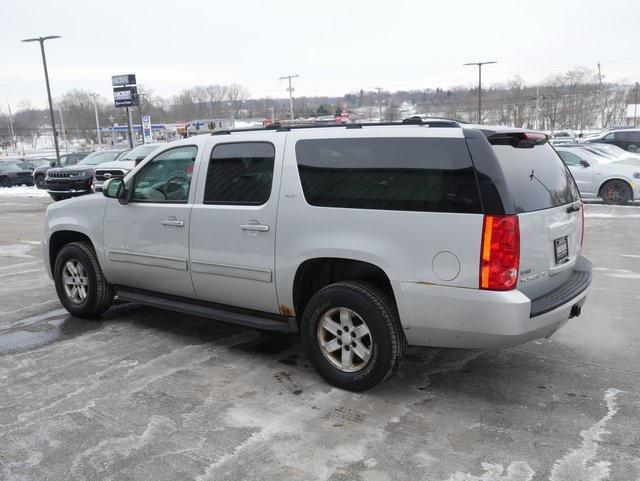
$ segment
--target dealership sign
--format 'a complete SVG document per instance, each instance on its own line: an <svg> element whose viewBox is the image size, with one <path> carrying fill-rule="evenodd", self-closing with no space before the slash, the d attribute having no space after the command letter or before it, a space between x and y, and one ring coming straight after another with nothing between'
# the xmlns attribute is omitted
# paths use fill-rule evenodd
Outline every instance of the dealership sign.
<svg viewBox="0 0 640 481"><path fill-rule="evenodd" d="M138 99L137 90L136 86L128 86L124 87L115 87L113 90L114 95L115 107L129 107L138 105Z"/></svg>
<svg viewBox="0 0 640 481"><path fill-rule="evenodd" d="M112 86L114 87L130 85L136 85L136 78L135 74L127 74L125 75L118 75L112 76Z"/></svg>

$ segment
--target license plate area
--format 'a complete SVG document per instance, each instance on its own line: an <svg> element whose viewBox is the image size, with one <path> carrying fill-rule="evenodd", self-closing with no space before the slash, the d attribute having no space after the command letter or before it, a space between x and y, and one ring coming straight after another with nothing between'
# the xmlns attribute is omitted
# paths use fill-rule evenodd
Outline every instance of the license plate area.
<svg viewBox="0 0 640 481"><path fill-rule="evenodd" d="M556 264L560 264L564 263L568 261L568 243L567 236L565 236L554 240L554 250L555 260Z"/></svg>

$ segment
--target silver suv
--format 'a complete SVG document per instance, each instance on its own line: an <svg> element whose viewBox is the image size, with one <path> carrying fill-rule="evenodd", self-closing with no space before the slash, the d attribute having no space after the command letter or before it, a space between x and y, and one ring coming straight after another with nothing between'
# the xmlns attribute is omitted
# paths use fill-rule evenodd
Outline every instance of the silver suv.
<svg viewBox="0 0 640 481"><path fill-rule="evenodd" d="M214 132L165 145L123 178L106 181L102 195L84 196L47 208L44 259L63 306L76 317L95 317L108 308L116 295L119 299L279 332L301 332L302 344L313 367L332 385L351 390L366 390L385 380L395 371L408 345L472 348L506 347L551 335L569 319L580 314L591 279L591 262L582 256L583 207L573 178L544 135L518 130L463 127L454 122L417 121L411 124L333 126Z"/></svg>

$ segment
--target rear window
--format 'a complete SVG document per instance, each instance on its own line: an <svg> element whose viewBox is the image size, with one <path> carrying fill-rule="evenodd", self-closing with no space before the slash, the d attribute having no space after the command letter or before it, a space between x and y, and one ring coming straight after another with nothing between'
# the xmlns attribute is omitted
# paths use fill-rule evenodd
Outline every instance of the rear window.
<svg viewBox="0 0 640 481"><path fill-rule="evenodd" d="M411 211L478 213L482 212L474 171L464 139L388 138L350 138L346 139L313 139L297 141L296 153L300 177L305 197L308 203L315 206L349 208Z"/></svg>
<svg viewBox="0 0 640 481"><path fill-rule="evenodd" d="M506 145L496 145L492 147L504 172L508 186L515 203L516 213L528 212L551 208L572 203L579 199L579 194L573 178L564 164L553 148L548 143L530 148L516 148Z"/></svg>

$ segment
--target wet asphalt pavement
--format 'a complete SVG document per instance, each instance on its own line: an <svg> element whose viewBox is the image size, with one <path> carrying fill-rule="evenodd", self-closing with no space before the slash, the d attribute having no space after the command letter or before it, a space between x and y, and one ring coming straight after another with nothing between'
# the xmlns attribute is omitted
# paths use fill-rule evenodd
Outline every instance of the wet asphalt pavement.
<svg viewBox="0 0 640 481"><path fill-rule="evenodd" d="M219 480L223 479L334 480L563 481L640 480L640 207L588 206L585 252L595 265L593 286L582 316L573 320L551 338L511 349L489 351L412 348L394 380L362 395L341 391L324 384L306 363L296 336L279 336L212 321L121 303L96 321L80 321L63 311L41 263L42 220L47 201L43 198L0 198L0 480Z"/></svg>

